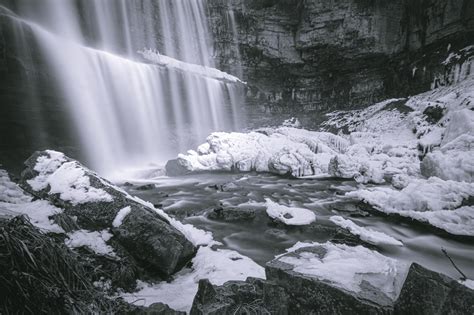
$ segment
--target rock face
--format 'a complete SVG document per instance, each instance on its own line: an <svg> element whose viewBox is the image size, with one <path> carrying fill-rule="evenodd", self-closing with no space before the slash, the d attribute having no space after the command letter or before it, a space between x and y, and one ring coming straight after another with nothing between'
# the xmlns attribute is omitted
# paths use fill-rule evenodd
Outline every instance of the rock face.
<svg viewBox="0 0 474 315"><path fill-rule="evenodd" d="M369 283L362 281L359 292L350 292L326 281L294 271L292 266L286 263L280 257L267 264L266 269L267 280L249 278L245 281L230 281L221 286L214 286L204 279L200 281L198 292L194 300L191 314L312 314L468 314L472 314L474 305L473 301L474 291L445 276L429 270L415 263L411 265L399 296L393 296L394 300ZM294 257L309 251L321 257L325 255L323 247L317 246L308 248L302 248L289 255Z"/></svg>
<svg viewBox="0 0 474 315"><path fill-rule="evenodd" d="M211 26L214 34L217 59L222 69L239 75L239 70L249 85L247 94L249 103L261 111L280 113L299 116L305 125L309 118L304 113L347 108L363 107L389 97L399 97L427 90L434 84L440 84L445 73L452 69L450 65L441 63L452 52L474 43L474 5L470 0L452 1L445 0L411 1L406 0L386 1L351 0L347 1L257 0L208 1Z"/></svg>
<svg viewBox="0 0 474 315"><path fill-rule="evenodd" d="M109 229L113 235L111 241L112 247L131 256L145 268L165 276L169 276L191 259L195 251L194 247L181 232L176 229L164 218L152 209L100 177L77 162L56 151L44 151L33 154L25 163L25 168L21 176L21 187L38 198L49 200L53 204L64 209L64 213L70 217L74 217L79 228L91 231L100 231Z"/></svg>
<svg viewBox="0 0 474 315"><path fill-rule="evenodd" d="M395 314L474 314L474 291L467 288L451 278L424 268L414 262L410 268L408 275L399 297L395 305Z"/></svg>

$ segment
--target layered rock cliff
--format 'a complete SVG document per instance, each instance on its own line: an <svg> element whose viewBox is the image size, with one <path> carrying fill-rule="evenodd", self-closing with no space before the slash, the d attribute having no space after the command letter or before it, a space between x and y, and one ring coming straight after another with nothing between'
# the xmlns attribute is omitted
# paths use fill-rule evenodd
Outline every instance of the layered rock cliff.
<svg viewBox="0 0 474 315"><path fill-rule="evenodd" d="M445 73L447 66L441 63L450 53L474 43L474 2L467 0L347 0L343 1L327 0L214 0L208 2L210 19L215 39L215 56L222 69L239 75L239 68L244 78L249 84L247 95L249 104L261 112L282 113L286 115L305 115L310 112L318 113L328 110L363 107L385 98L406 96L429 89L437 77Z"/></svg>

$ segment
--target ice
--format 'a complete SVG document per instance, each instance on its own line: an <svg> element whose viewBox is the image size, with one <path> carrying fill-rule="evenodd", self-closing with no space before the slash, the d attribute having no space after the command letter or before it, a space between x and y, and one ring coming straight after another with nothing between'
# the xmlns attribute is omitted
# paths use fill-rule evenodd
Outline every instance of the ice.
<svg viewBox="0 0 474 315"><path fill-rule="evenodd" d="M96 231L78 230L71 233L67 233L68 237L65 241L66 245L71 248L87 247L99 255L116 256L111 246L107 245L106 243L112 236L108 230Z"/></svg>
<svg viewBox="0 0 474 315"><path fill-rule="evenodd" d="M231 250L221 249L212 249L210 246L200 247L192 262L192 268L183 270L178 273L172 281L153 284L139 282L140 290L133 294L126 294L122 295L126 301L131 303L136 301L137 304L148 306L153 303L161 302L167 304L173 309L181 311L189 312L191 308L193 300L198 288L198 283L200 279L208 279L213 285L221 285L230 280L244 280L248 277L266 278L264 268L260 266L247 257Z"/></svg>
<svg viewBox="0 0 474 315"><path fill-rule="evenodd" d="M284 127L276 129L266 129L258 132L240 133L231 133L217 132L212 134L207 138L207 142L198 147L197 152L178 155L178 162L189 171L226 171L237 170L245 172L249 171L270 172L282 175L289 174L296 176L303 176L319 174L326 174L330 158L348 145L348 141L337 136L326 133L314 132L293 128Z"/></svg>
<svg viewBox="0 0 474 315"><path fill-rule="evenodd" d="M474 183L459 182L450 180L446 181L436 177L432 177L428 179L413 179L406 187L399 191L388 187L379 187L364 189L347 193L346 196L353 197L368 203L381 212L397 214L431 224L436 227L443 229L452 234L461 235L474 235L474 207L470 206L463 206L463 202L474 195Z"/></svg>
<svg viewBox="0 0 474 315"><path fill-rule="evenodd" d="M193 74L218 80L222 80L236 83L237 82L246 84L238 78L225 72L221 71L217 69L206 66L184 62L162 54L155 50L149 49L145 49L137 52L145 58L145 59L161 66L176 70L183 71L189 74Z"/></svg>
<svg viewBox="0 0 474 315"><path fill-rule="evenodd" d="M279 221L287 225L307 225L315 221L316 217L314 213L310 210L302 208L284 206L274 202L266 197L266 212L270 217Z"/></svg>
<svg viewBox="0 0 474 315"><path fill-rule="evenodd" d="M317 243L304 243L298 242L291 248L286 251L294 254L278 256L278 260L293 266L293 270L306 276L313 277L345 290L357 293L363 290L361 286L364 281L369 283L374 287L379 289L394 301L396 299L400 291L408 270L407 264L385 256L375 251L366 248L362 246L351 246L340 244L335 244L328 242L323 244ZM322 247L326 251L321 258L317 253L311 251L310 248L315 246Z"/></svg>
<svg viewBox="0 0 474 315"><path fill-rule="evenodd" d="M361 227L356 224L352 221L344 218L340 216L333 216L329 219L337 225L348 230L351 233L360 237L361 240L365 241L370 244L377 245L384 245L403 246L402 242L386 234L369 228Z"/></svg>
<svg viewBox="0 0 474 315"><path fill-rule="evenodd" d="M127 215L131 212L131 207L129 206L127 207L125 207L118 212L112 223L112 226L116 228L120 227L121 226L123 221Z"/></svg>

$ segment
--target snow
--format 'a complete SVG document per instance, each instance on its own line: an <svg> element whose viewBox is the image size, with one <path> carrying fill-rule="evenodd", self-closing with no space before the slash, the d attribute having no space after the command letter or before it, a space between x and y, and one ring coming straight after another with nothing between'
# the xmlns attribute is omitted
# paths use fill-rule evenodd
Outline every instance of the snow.
<svg viewBox="0 0 474 315"><path fill-rule="evenodd" d="M19 203L14 203L0 202L0 214L6 210L8 215L9 214L14 216L19 215L26 215L30 220L32 224L44 232L59 233L64 233L64 230L56 224L49 218L56 214L62 213L63 210L52 205L48 202L43 200L36 200L38 201Z"/></svg>
<svg viewBox="0 0 474 315"><path fill-rule="evenodd" d="M46 150L49 156L49 157L43 155L38 158L35 165L34 170L40 173L35 179L28 180L28 184L32 187L33 190L38 191L42 190L47 188L48 184L47 180L50 174L51 174L60 167L62 163L66 161L65 157L63 153L51 150Z"/></svg>
<svg viewBox="0 0 474 315"><path fill-rule="evenodd" d="M137 52L140 54L147 60L164 67L171 69L182 71L188 73L210 78L214 79L227 81L235 83L245 83L236 77L227 73L214 68L209 67L195 64L188 63L160 54L158 51L150 49L145 49Z"/></svg>
<svg viewBox="0 0 474 315"><path fill-rule="evenodd" d="M340 216L333 216L329 219L337 225L347 230L351 233L360 237L361 240L365 241L370 244L377 245L384 245L403 246L402 242L386 234L369 228L361 227L356 224L352 221L344 218Z"/></svg>
<svg viewBox="0 0 474 315"><path fill-rule="evenodd" d="M52 216L63 212L63 210L52 205L49 202L42 200L31 201L32 197L26 195L20 187L11 181L6 171L0 169L0 215L12 216L23 215L27 216L32 224L38 228L43 232L60 233L64 233L64 230L56 224L49 218Z"/></svg>
<svg viewBox="0 0 474 315"><path fill-rule="evenodd" d="M112 226L116 228L120 227L122 225L123 221L127 215L131 212L131 208L132 207L128 206L126 207L125 207L119 211L113 221Z"/></svg>
<svg viewBox="0 0 474 315"><path fill-rule="evenodd" d="M279 221L287 225L306 225L311 223L315 221L316 217L314 213L310 210L302 208L292 207L288 207L274 202L266 197L266 212L270 217Z"/></svg>
<svg viewBox="0 0 474 315"><path fill-rule="evenodd" d="M85 175L84 169L76 161L66 162L64 154L51 150L47 150L49 157L43 156L39 157L34 168L39 174L34 178L27 181L33 190L37 191L45 189L50 186L49 194L59 194L61 199L65 201L69 201L74 205L90 202L101 202L99 201L109 202L113 201L112 197L108 193L101 189L95 188L90 186L90 181L89 177Z"/></svg>
<svg viewBox="0 0 474 315"><path fill-rule="evenodd" d="M73 161L71 162L67 162L63 164L53 173L49 177L47 181L50 186L49 194L53 194L57 193L60 194L60 198L65 201L69 201L74 205L92 202L113 202L113 197L102 189L91 187L89 177L85 175L85 172L83 168L79 166L77 162Z"/></svg>
<svg viewBox="0 0 474 315"><path fill-rule="evenodd" d="M139 281L140 290L133 294L122 294L123 298L130 303L134 302L140 299L137 303L147 306L154 303L161 302L167 304L175 310L189 312L191 308L193 300L198 288L198 283L200 279L208 279L213 285L221 285L230 280L244 280L248 277L266 278L264 268L255 263L249 258L231 250L221 249L212 249L210 246L200 247L192 262L192 268L180 271L171 282L161 282L157 284L150 284Z"/></svg>
<svg viewBox="0 0 474 315"><path fill-rule="evenodd" d="M189 171L225 171L238 170L244 172L252 171L263 172L270 172L282 175L289 174L296 176L303 176L319 174L326 174L331 156L342 150L348 145L348 141L333 134L309 131L295 128L283 127L275 129L268 129L246 133L231 133L219 132L213 133L207 138L206 143L199 146L196 151L178 155L178 162Z"/></svg>
<svg viewBox="0 0 474 315"><path fill-rule="evenodd" d="M357 293L363 290L361 286L363 281L368 282L374 287L379 289L394 301L397 298L407 274L408 270L407 264L382 255L376 251L370 250L362 246L356 246L354 247L341 244L335 244L328 242L323 244L317 243L304 243L298 242L291 248L286 251L289 252L276 258L280 261L289 264L293 266L293 271L312 277L348 291ZM307 247L322 246L327 252L321 258Z"/></svg>
<svg viewBox="0 0 474 315"><path fill-rule="evenodd" d="M474 195L474 183L459 182L450 180L446 181L436 177L432 177L428 179L413 179L406 187L399 191L386 187L379 187L364 189L346 193L346 197L353 197L370 204L377 210L387 213L393 213L431 224L436 227L443 229L452 234L461 235L474 235L474 207L462 206L464 201Z"/></svg>
<svg viewBox="0 0 474 315"><path fill-rule="evenodd" d="M68 237L65 241L66 245L71 248L77 248L85 246L89 248L97 254L100 255L116 256L111 246L107 245L106 243L112 236L108 230L96 231L78 230L71 233L67 233Z"/></svg>

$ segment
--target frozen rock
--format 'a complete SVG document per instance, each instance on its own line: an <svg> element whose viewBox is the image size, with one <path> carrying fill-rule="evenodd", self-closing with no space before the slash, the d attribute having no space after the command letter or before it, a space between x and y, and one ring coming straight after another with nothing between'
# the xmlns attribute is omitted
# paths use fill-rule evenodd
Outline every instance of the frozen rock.
<svg viewBox="0 0 474 315"><path fill-rule="evenodd" d="M329 219L337 225L351 232L351 233L360 237L360 239L370 244L377 245L384 245L403 246L403 243L396 239L386 234L369 228L361 227L356 224L352 221L344 218L340 216L333 216Z"/></svg>
<svg viewBox="0 0 474 315"><path fill-rule="evenodd" d="M406 187L399 191L388 187L379 187L355 191L347 193L346 196L350 197L354 197L371 205L377 210L390 214L396 214L430 224L436 227L444 230L452 234L461 235L474 235L474 207L470 206L464 206L464 203L474 196L474 183L458 182L449 180L445 181L436 177L432 177L428 179L414 179Z"/></svg>
<svg viewBox="0 0 474 315"><path fill-rule="evenodd" d="M36 197L48 200L57 207L64 209L65 214L76 218L76 222L79 227L92 233L110 229L114 241L109 245L114 246L130 255L148 269L154 269L165 275L170 275L190 260L194 253L195 249L192 243L176 228L165 218L145 203L133 197L86 168L78 162L71 159L59 152L51 151L44 151L33 154L25 163L26 167L22 173L21 182L22 187ZM127 215L122 217L119 225L116 217L127 208Z"/></svg>
<svg viewBox="0 0 474 315"><path fill-rule="evenodd" d="M347 140L329 133L315 132L299 129L283 127L276 129L266 129L259 132L239 133L227 133L221 132L213 133L207 138L207 142L198 148L198 154L180 154L177 159L168 162L166 168L168 175L179 175L192 172L213 171L237 171L246 172L250 171L265 172L270 172L281 175L289 174L293 176L303 176L321 174L326 174L330 158L335 154L345 149L349 145Z"/></svg>
<svg viewBox="0 0 474 315"><path fill-rule="evenodd" d="M306 225L310 224L316 220L316 215L310 210L302 208L294 207L290 207L278 204L267 198L266 201L266 211L268 216L287 225Z"/></svg>

